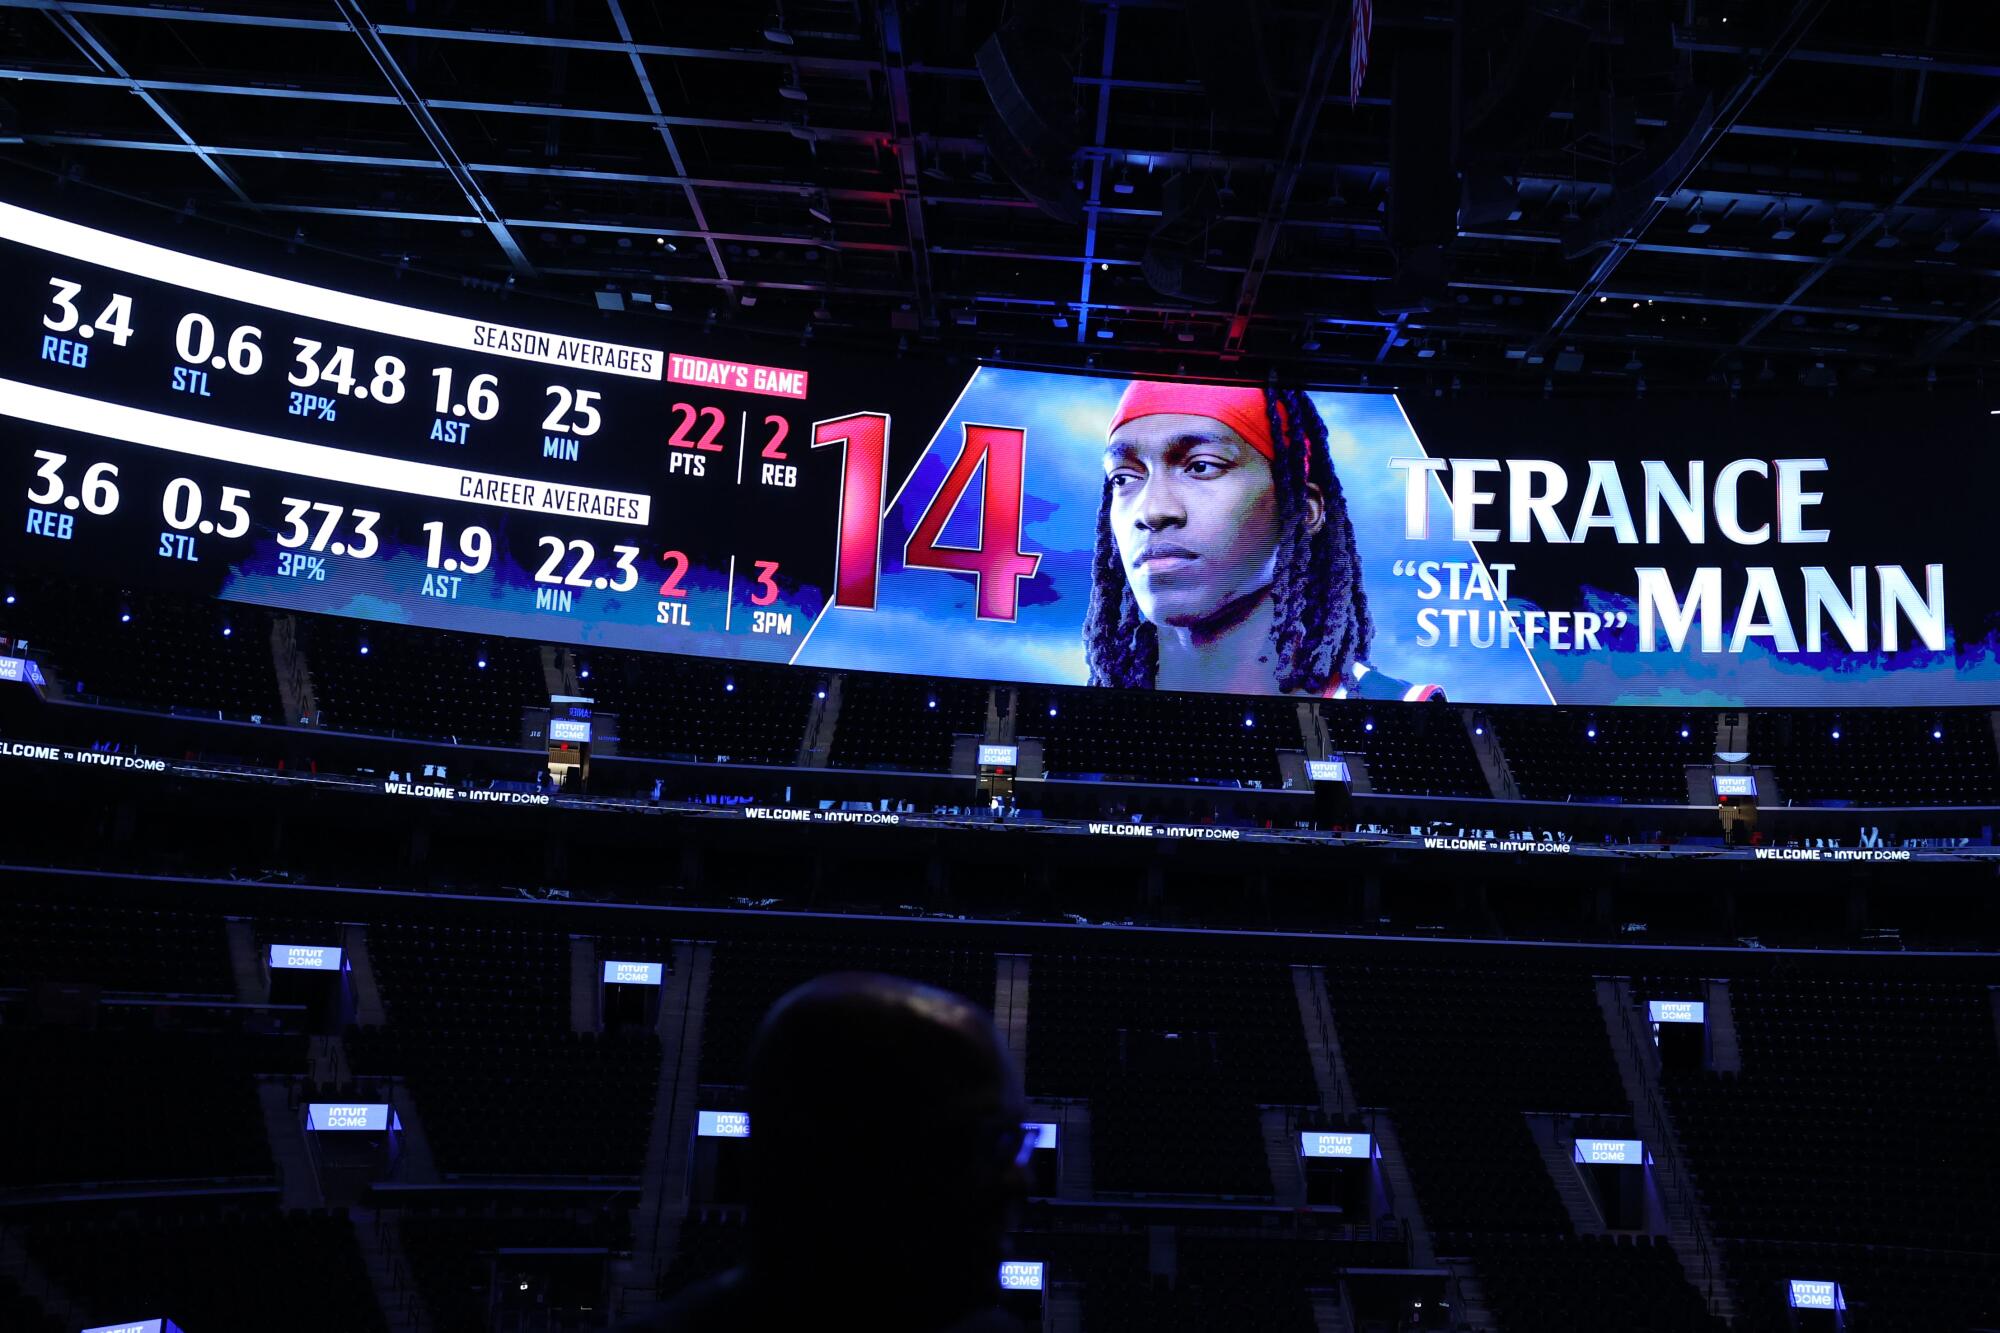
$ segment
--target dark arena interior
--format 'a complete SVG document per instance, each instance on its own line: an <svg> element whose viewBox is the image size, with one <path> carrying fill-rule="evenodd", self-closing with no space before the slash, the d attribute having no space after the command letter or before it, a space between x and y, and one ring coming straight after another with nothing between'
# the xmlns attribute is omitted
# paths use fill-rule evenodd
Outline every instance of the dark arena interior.
<svg viewBox="0 0 2000 1333"><path fill-rule="evenodd" d="M900 1333L1723 1333L2000 1331L2000 571L1990 538L2000 462L2000 11L1966 0L0 0L0 1333L431 1333L848 1328Z"/></svg>

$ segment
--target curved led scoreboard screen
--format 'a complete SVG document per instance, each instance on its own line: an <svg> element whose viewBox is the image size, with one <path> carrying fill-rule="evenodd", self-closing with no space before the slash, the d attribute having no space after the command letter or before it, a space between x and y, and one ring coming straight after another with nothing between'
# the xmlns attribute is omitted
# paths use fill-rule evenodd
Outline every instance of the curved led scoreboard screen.
<svg viewBox="0 0 2000 1333"><path fill-rule="evenodd" d="M278 607L498 636L845 669L1063 684L1497 703L1724 705L2000 703L2000 598L1985 524L2000 417L1965 399L1754 402L1512 401L1173 383L857 357L837 348L732 342L655 321L467 293L463 313L396 298L398 282L341 290L0 202L0 557L8 566L174 588Z"/></svg>

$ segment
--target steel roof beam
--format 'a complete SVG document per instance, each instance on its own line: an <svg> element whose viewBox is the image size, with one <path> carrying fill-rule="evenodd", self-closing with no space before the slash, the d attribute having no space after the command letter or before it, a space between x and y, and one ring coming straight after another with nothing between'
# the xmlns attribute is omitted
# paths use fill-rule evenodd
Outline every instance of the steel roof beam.
<svg viewBox="0 0 2000 1333"><path fill-rule="evenodd" d="M902 191L775 180L750 180L510 163L470 163L475 173L671 186L690 185L703 189L805 196L823 192L831 198L889 204L904 198ZM203 152L220 157L253 157L432 170L442 168L434 159L210 144L172 143L81 135L28 134L29 142L161 151ZM384 94L334 93L137 80L141 86L157 90L255 94L297 100L398 106L397 98ZM1849 210L1879 210L1883 203L1782 188L1759 190L1740 184L1727 189L1707 189L1701 193ZM1016 196L952 195L924 192L924 204L1036 211L1036 204ZM89 76L0 68L0 79L127 88L127 81L110 76ZM1772 252L1639 243L1638 251L1704 253L1721 256L1816 262L1818 256L1793 256ZM1381 223L1365 218L1293 218L1283 225L1308 228L1380 230ZM1546 232L1461 231L1460 237L1552 245L1560 238ZM1161 210L1104 204L1083 205L1105 216L1160 217ZM1522 173L1517 179L1540 184L1569 184L1569 179ZM1222 221L1252 223L1261 221L1256 214L1225 215ZM1987 206L1970 197L1961 207L1973 211Z"/></svg>
<svg viewBox="0 0 2000 1333"><path fill-rule="evenodd" d="M533 275L533 266L468 168L382 39L380 33L360 10L358 0L331 0L367 54L394 91L422 135L466 199L480 224L486 227L518 273Z"/></svg>
<svg viewBox="0 0 2000 1333"><path fill-rule="evenodd" d="M1761 53L1755 65L1740 78L1699 135L1699 139L1670 184L1656 191L1637 216L1608 245L1584 282L1578 285L1551 325L1527 348L1527 364L1538 364L1613 274L1637 242L1741 118L1827 6L1830 0L1798 0L1770 47Z"/></svg>
<svg viewBox="0 0 2000 1333"><path fill-rule="evenodd" d="M566 37L560 34L447 28L434 25L382 24L379 29L387 36L480 44L526 46L621 54L634 45L643 55L821 67L837 72L864 72L878 67L874 61L806 52L715 48ZM0 7L46 11L64 7L73 13L203 24L335 32L347 30L340 20L76 0L0 0ZM2000 65L1980 53L1925 49L1883 50L1826 47L1796 49L1789 58L1794 61L1875 69L2000 78ZM1766 48L1753 43L1732 42L1676 31L1675 47L1695 53L1757 58ZM1199 83L1129 80L1119 86L1200 94ZM968 78L977 77L975 69L917 64L909 66L912 74ZM1147 5L1141 0L1096 0L1103 6L1170 8L1177 6ZM1078 75L1079 85L1097 82L1088 75Z"/></svg>
<svg viewBox="0 0 2000 1333"><path fill-rule="evenodd" d="M104 81L123 86L143 102L177 139L187 146L209 171L245 205L256 206L235 175L210 155L148 88L134 78L104 44L72 13L60 3L51 3L44 11L51 22L94 67L111 72Z"/></svg>
<svg viewBox="0 0 2000 1333"><path fill-rule="evenodd" d="M1851 66L1899 72L1912 72L2000 78L2000 65L1976 54L1925 50L1897 51L1872 51L1857 49L1799 48L1788 57L1795 62ZM1678 31L1674 42L1678 49L1707 54L1720 54L1751 58L1761 55L1764 49L1755 45L1692 38Z"/></svg>
<svg viewBox="0 0 2000 1333"><path fill-rule="evenodd" d="M904 254L907 247L893 243L847 240L829 241L811 237L768 233L746 233L648 225L642 222L602 222L573 219L546 219L511 217L502 219L506 226L523 229L633 236L658 236L676 239L815 249L835 249L860 253ZM421 212L363 206L344 206L313 204L267 204L263 211L278 213L439 222L463 225L479 222L477 215Z"/></svg>
<svg viewBox="0 0 2000 1333"><path fill-rule="evenodd" d="M919 184L918 145L914 129L909 92L900 0L885 0L878 12L894 135L893 149L898 165L911 266L920 329L928 331L937 325L923 197Z"/></svg>
<svg viewBox="0 0 2000 1333"><path fill-rule="evenodd" d="M1889 212L1903 205L1918 192L1959 152L1969 147L2000 118L2000 101L1996 101L1980 116L1955 145L1947 147L1910 178L1887 208L1853 227L1841 246L1803 276L1786 299L1757 320L1739 339L1738 347L1745 346L1760 334L1781 314L1788 310L1843 258L1880 229Z"/></svg>
<svg viewBox="0 0 2000 1333"><path fill-rule="evenodd" d="M467 111L481 114L569 119L776 134L881 147L894 137L881 131L849 126L798 126L786 120L690 116L515 102L430 98L422 101L432 111ZM70 71L0 67L0 77L33 82L71 83L133 89L141 94L158 91L364 105L398 105L400 99L382 94L255 84L82 75ZM1818 142L1935 151L1953 148L1963 152L2000 155L2000 144L1956 145L1954 141L1837 127L1734 124L1726 131L1733 137L1800 142ZM1148 168L1164 166L1211 170L1275 171L1282 162L1269 156L1105 145L1085 145L1079 156ZM932 149L974 155L985 151L978 138L919 135L918 139ZM1119 81L1079 80L1103 88L1116 87ZM0 8L22 4L25 0L0 0ZM181 11L146 11L155 15Z"/></svg>
<svg viewBox="0 0 2000 1333"><path fill-rule="evenodd" d="M475 174L515 175L590 183L677 186L685 183L712 190L808 195L816 191L804 185L512 164L467 163ZM436 171L445 169L435 159L208 144L200 150L221 159L237 157L332 165ZM597 229L698 240L707 237L747 243L897 251L905 247L880 243L824 240L792 234L667 227L650 218L636 218L624 226L592 224ZM1638 241L1631 248L1636 253L1729 261L1757 261L1798 266L1820 264L1829 256L1785 251ZM1850 252L1835 256L1840 265L1860 271L1948 273L1956 277L2000 277L2000 269L1931 257L1878 260ZM197 150L180 142L31 134L23 137L31 144L190 154ZM1462 232L1460 238L1512 245L1553 247L1561 242L1553 232ZM1284 226L1308 230L1380 232L1380 222L1355 219L1312 219L1286 218ZM993 250L976 247L944 247L932 253L1082 262L1079 256ZM828 186L823 189L830 198L887 203L903 198L899 191L874 191ZM1016 209L1034 209L1027 201L932 195L927 203L980 204ZM1159 210L1098 205L1098 214L1157 218ZM1229 215L1224 221L1246 223L1258 220L1248 215ZM1837 206L1850 209L1876 208L1880 205L1844 202ZM287 211L309 211L310 206L293 205ZM567 225L553 220L537 225L556 227ZM1098 261L1130 265L1122 259ZM1094 302L1092 309L1114 308Z"/></svg>
<svg viewBox="0 0 2000 1333"><path fill-rule="evenodd" d="M1105 162L1101 156L1092 156L1087 194L1080 288L1075 325L1075 341L1080 344L1086 339L1090 313L1094 307L1091 301L1093 273L1092 262L1095 257ZM1119 7L1114 2L1105 9L1100 76L1107 81L1112 77ZM1111 98L1114 88L1108 83L1100 83L1097 88L1097 102L1093 133L1093 144L1101 149L1106 142Z"/></svg>
<svg viewBox="0 0 2000 1333"><path fill-rule="evenodd" d="M627 46L627 53L640 89L653 118L655 127L667 151L674 174L685 178L688 174L675 136L661 114L662 108L641 55L632 42L630 29L619 0L605 0L621 39ZM717 278L726 280L730 276L715 238L707 234L710 228L694 186L683 183L682 188L687 205L706 246Z"/></svg>
<svg viewBox="0 0 2000 1333"><path fill-rule="evenodd" d="M1303 173L1321 108L1326 98L1338 52L1344 49L1348 25L1336 19L1334 6L1326 5L1307 65L1307 70L1268 199L1241 283L1224 343L1224 353L1240 353L1268 266L1299 178Z"/></svg>

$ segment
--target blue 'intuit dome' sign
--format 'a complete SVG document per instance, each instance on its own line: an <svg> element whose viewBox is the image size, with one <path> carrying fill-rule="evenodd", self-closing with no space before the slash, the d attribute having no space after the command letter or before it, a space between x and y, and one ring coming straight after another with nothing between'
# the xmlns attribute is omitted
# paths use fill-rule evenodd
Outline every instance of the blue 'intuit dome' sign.
<svg viewBox="0 0 2000 1333"><path fill-rule="evenodd" d="M373 1103L367 1104L311 1103L308 1107L307 1127L316 1131L382 1131L397 1126L392 1109L386 1104Z"/></svg>
<svg viewBox="0 0 2000 1333"><path fill-rule="evenodd" d="M1366 1133L1338 1131L1330 1132L1301 1131L1301 1156L1311 1158L1368 1159L1372 1152L1371 1136Z"/></svg>
<svg viewBox="0 0 2000 1333"><path fill-rule="evenodd" d="M1578 1137L1574 1144L1574 1162L1597 1165L1645 1165L1646 1159L1643 1142L1635 1140L1599 1139Z"/></svg>
<svg viewBox="0 0 2000 1333"><path fill-rule="evenodd" d="M1004 1261L1000 1268L1000 1285L1005 1290L1039 1291L1043 1289L1045 1264L1041 1261Z"/></svg>
<svg viewBox="0 0 2000 1333"><path fill-rule="evenodd" d="M1789 1303L1793 1309L1806 1309L1845 1310L1844 1296L1838 1282L1791 1279L1789 1283Z"/></svg>
<svg viewBox="0 0 2000 1333"><path fill-rule="evenodd" d="M697 1137L748 1138L750 1134L750 1118L747 1112L733 1111L699 1111L697 1119Z"/></svg>
<svg viewBox="0 0 2000 1333"><path fill-rule="evenodd" d="M342 950L338 947L273 943L269 948L269 966L274 969L290 970L337 971L341 968Z"/></svg>

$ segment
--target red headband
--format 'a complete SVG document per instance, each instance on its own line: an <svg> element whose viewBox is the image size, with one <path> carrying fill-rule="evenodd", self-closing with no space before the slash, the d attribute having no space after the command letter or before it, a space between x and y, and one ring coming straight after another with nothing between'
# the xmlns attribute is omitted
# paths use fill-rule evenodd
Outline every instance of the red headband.
<svg viewBox="0 0 2000 1333"><path fill-rule="evenodd" d="M1265 393L1260 388L1133 380L1126 388L1114 413L1108 433L1137 418L1156 414L1182 414L1210 418L1227 426L1270 461L1276 460Z"/></svg>

